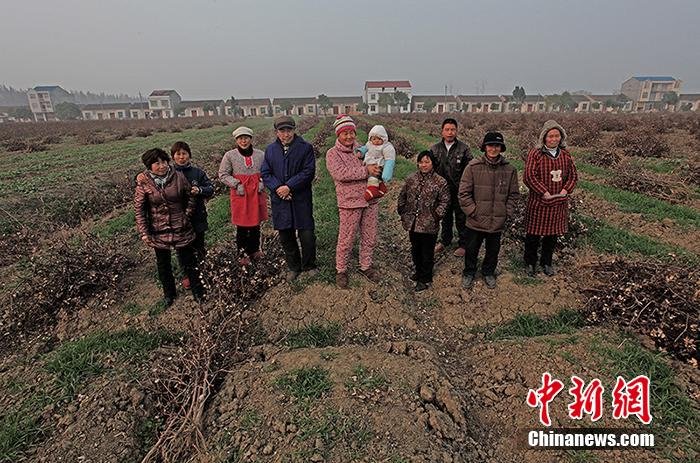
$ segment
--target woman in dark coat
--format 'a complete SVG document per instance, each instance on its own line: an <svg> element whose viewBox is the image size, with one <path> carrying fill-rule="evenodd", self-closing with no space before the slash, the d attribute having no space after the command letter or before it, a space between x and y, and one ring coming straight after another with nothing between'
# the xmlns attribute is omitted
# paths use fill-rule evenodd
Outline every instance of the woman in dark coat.
<svg viewBox="0 0 700 463"><path fill-rule="evenodd" d="M578 179L575 165L571 156L566 149L566 132L555 120L548 120L544 125L539 138L539 145L531 150L528 154L524 175L524 183L529 189L526 211L526 230L524 258L529 276L535 276L538 250L541 241L542 243L540 262L546 275L553 276L556 272L551 264L557 236L568 232L569 206L569 195L575 187Z"/></svg>
<svg viewBox="0 0 700 463"><path fill-rule="evenodd" d="M433 279L434 253L440 222L444 216L450 204L450 191L447 181L435 172L434 168L437 162L431 151L422 151L417 158L418 172L407 178L399 194L397 211L401 218L403 228L409 232L412 256L415 267L415 273L411 278L416 281L415 291L426 290Z"/></svg>
<svg viewBox="0 0 700 463"><path fill-rule="evenodd" d="M157 262L158 276L164 290L164 301L167 306L171 305L176 297L176 287L171 265L171 249L175 250L181 265L189 278L193 295L198 302L202 300L203 290L197 269L197 262L194 249L192 245L195 235L191 222L191 218L195 208L195 197L191 195L191 186L183 174L175 170L169 163L170 159L167 153L161 149L155 148L145 152L142 156L142 160L147 169L136 176L136 186L134 203L137 229L144 243L154 249Z"/></svg>

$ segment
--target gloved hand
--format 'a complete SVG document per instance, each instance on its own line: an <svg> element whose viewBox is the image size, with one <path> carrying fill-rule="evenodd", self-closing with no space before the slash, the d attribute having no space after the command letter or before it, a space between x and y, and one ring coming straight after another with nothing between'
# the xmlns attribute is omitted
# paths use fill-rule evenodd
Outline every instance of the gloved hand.
<svg viewBox="0 0 700 463"><path fill-rule="evenodd" d="M245 194L245 190L243 185L241 184L239 184L236 188L237 194L240 196L244 196Z"/></svg>

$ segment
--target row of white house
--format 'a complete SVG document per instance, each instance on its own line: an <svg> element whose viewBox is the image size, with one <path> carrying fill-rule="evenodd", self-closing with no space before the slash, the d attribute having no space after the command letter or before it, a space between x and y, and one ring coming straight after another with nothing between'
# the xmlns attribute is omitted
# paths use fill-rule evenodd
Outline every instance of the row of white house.
<svg viewBox="0 0 700 463"><path fill-rule="evenodd" d="M170 89L152 91L145 102L90 104L80 106L84 120L165 118L232 115L249 117L287 115L306 115L403 113L416 112L446 113L461 112L474 113L497 112L541 112L562 110L562 102L556 96L528 95L517 101L510 95L414 95L409 80L390 81L365 81L363 96L345 96L286 98L262 98L215 100L183 100L177 91ZM620 95L588 95L572 94L567 99L567 109L577 112L633 111L646 111L660 109L690 111L700 111L700 94L679 94L682 81L668 76L635 76L622 83ZM29 105L35 121L56 120L55 108L59 103L72 101L72 95L59 86L37 86L27 92ZM678 101L674 105L663 104L663 96L670 92L678 94ZM0 108L0 121L12 120L12 116Z"/></svg>

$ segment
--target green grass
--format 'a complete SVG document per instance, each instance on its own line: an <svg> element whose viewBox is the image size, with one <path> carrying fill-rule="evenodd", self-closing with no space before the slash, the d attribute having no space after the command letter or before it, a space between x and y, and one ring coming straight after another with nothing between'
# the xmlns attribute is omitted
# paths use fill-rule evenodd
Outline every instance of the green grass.
<svg viewBox="0 0 700 463"><path fill-rule="evenodd" d="M663 174L668 174L679 168L685 161L684 159L666 159L644 158L634 158L633 163L646 169Z"/></svg>
<svg viewBox="0 0 700 463"><path fill-rule="evenodd" d="M331 449L339 445L344 445L349 454L341 461L354 461L354 458L363 453L366 446L372 438L373 433L367 420L346 413L340 410L329 409L317 414L313 414L303 410L299 413L295 413L293 421L298 427L300 441L304 441L320 439L324 447L320 452L328 457ZM319 449L310 450L302 451L306 457L296 461L309 461L310 453L316 453Z"/></svg>
<svg viewBox="0 0 700 463"><path fill-rule="evenodd" d="M519 314L513 319L502 325L495 327L486 337L492 340L509 339L524 337L536 337L555 334L569 334L573 332L584 325L584 318L580 312L570 309L563 309L551 317L543 317L533 314L525 313Z"/></svg>
<svg viewBox="0 0 700 463"><path fill-rule="evenodd" d="M7 463L19 461L26 451L29 448L44 435L45 431L41 423L40 414L41 410L48 402L42 398L31 396L16 407L11 407L0 412L0 462Z"/></svg>
<svg viewBox="0 0 700 463"><path fill-rule="evenodd" d="M622 212L635 213L641 213L645 218L660 221L666 218L670 218L682 227L695 229L700 228L700 212L690 207L679 205L674 205L658 199L650 197L645 195L591 182L584 180L579 180L579 187L609 202L616 204Z"/></svg>
<svg viewBox="0 0 700 463"><path fill-rule="evenodd" d="M149 351L176 339L175 335L163 331L152 333L134 329L128 329L123 331L112 333L99 332L76 340L65 343L47 356L46 369L55 375L56 384L63 392L66 398L73 397L82 384L89 378L100 374L108 369L103 365L104 358L109 354L115 354L119 359L133 363L143 360Z"/></svg>
<svg viewBox="0 0 700 463"><path fill-rule="evenodd" d="M134 237L137 235L136 230L135 213L133 209L128 209L117 216L105 222L99 224L94 227L93 231L95 235L102 239L110 239L119 235L123 235L130 231Z"/></svg>
<svg viewBox="0 0 700 463"><path fill-rule="evenodd" d="M299 401L318 399L325 393L331 391L332 387L332 383L329 376L329 370L317 366L315 367L307 367L296 369L278 378L275 385Z"/></svg>
<svg viewBox="0 0 700 463"><path fill-rule="evenodd" d="M205 236L206 247L210 247L223 240L225 240L233 236L235 228L231 222L230 199L228 194L222 194L209 201L207 205L208 223L208 229Z"/></svg>
<svg viewBox="0 0 700 463"><path fill-rule="evenodd" d="M345 387L350 390L355 390L357 389L369 391L382 388L388 384L388 381L384 375L380 373L372 371L364 365L360 364L354 367L352 375L345 383Z"/></svg>
<svg viewBox="0 0 700 463"><path fill-rule="evenodd" d="M255 410L250 409L245 411L241 419L240 424L241 428L247 431L251 431L261 425L262 421L262 418L259 413Z"/></svg>
<svg viewBox="0 0 700 463"><path fill-rule="evenodd" d="M619 339L611 340L596 339L589 347L599 358L605 371L614 377L621 376L628 381L639 375L645 375L650 378L650 408L653 419L651 429L663 443L664 452L673 461L692 461L693 454L696 458L700 452L696 439L700 434L700 413L688 396L676 383L675 375L665 354L647 350L632 336L623 336ZM687 459L682 460L670 453L679 448L685 452ZM612 391L614 384L605 385L607 390Z"/></svg>
<svg viewBox="0 0 700 463"><path fill-rule="evenodd" d="M299 329L289 332L286 337L285 343L292 349L310 347L318 348L323 347L334 346L338 344L341 332L341 328L339 324L331 324L325 325L315 324L311 324Z"/></svg>
<svg viewBox="0 0 700 463"><path fill-rule="evenodd" d="M698 263L698 256L679 247L666 244L645 236L632 233L614 226L604 221L594 219L580 214L579 218L588 226L588 231L584 236L584 242L599 252L627 256L640 255L646 257L651 257L666 261L679 259L687 263Z"/></svg>

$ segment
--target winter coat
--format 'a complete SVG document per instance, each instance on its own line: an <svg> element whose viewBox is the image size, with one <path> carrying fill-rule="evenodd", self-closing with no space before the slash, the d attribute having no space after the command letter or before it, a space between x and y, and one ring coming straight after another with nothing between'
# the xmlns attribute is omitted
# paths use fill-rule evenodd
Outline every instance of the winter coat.
<svg viewBox="0 0 700 463"><path fill-rule="evenodd" d="M396 152L394 146L389 142L387 130L381 125L374 125L371 129L368 135L368 140L366 144L366 153L364 159L365 165L376 164L382 167L381 180L388 184L392 179L395 166ZM374 136L381 138L384 144L378 146L373 144L369 138Z"/></svg>
<svg viewBox="0 0 700 463"><path fill-rule="evenodd" d="M315 177L315 158L312 146L296 134L285 155L282 143L279 139L267 146L261 168L261 175L265 186L270 190L273 225L275 230L298 229L313 230L314 226L312 198L312 183ZM283 185L289 186L292 196L291 200L282 200L274 190Z"/></svg>
<svg viewBox="0 0 700 463"><path fill-rule="evenodd" d="M564 148L566 133L555 121L547 121L542 131L538 147L534 148L528 153L523 180L529 191L526 209L526 233L540 236L565 234L568 230L569 195L574 189L578 179L576 168L570 153ZM555 156L551 155L544 145L544 138L547 132L553 128L558 128L562 134L562 140ZM546 191L552 194L559 194L563 188L567 191L567 196L546 200L542 197Z"/></svg>
<svg viewBox="0 0 700 463"><path fill-rule="evenodd" d="M351 147L346 147L336 140L335 145L327 151L325 159L327 169L334 181L338 207L347 209L360 208L364 208L368 206L368 202L364 199L364 193L367 187L367 183L368 173L366 168L363 164L354 154L354 150L358 145Z"/></svg>
<svg viewBox="0 0 700 463"><path fill-rule="evenodd" d="M183 174L171 168L163 188L158 187L147 170L137 175L134 202L137 229L140 235L150 237L154 247L160 249L183 248L190 244L195 238L194 231L190 219L194 211L196 200L190 193L191 185Z"/></svg>
<svg viewBox="0 0 700 463"><path fill-rule="evenodd" d="M437 234L439 229L439 225L446 212L450 202L450 194L447 181L433 170L426 175L419 171L407 178L400 192L398 200L397 211L401 218L403 228L407 231L413 231L418 233Z"/></svg>
<svg viewBox="0 0 700 463"><path fill-rule="evenodd" d="M268 218L267 209L267 197L262 188L262 182L260 171L264 158L264 152L255 148L250 156L245 156L236 148L225 153L222 159L218 173L220 181L230 188L230 197L231 219L234 225L246 227L252 227L260 225L260 223ZM245 195L238 194L238 188L241 184Z"/></svg>
<svg viewBox="0 0 700 463"><path fill-rule="evenodd" d="M437 173L445 178L448 182L451 193L456 195L459 189L459 185L464 170L472 158L469 147L462 141L456 139L448 152L443 140L433 145L430 150L434 155L438 163L435 169Z"/></svg>
<svg viewBox="0 0 700 463"><path fill-rule="evenodd" d="M503 230L507 218L513 215L515 203L519 195L519 187L516 169L501 155L495 164L488 162L485 155L470 161L462 176L458 195L460 207L467 216L467 227L473 230L490 233L497 233Z"/></svg>
<svg viewBox="0 0 700 463"><path fill-rule="evenodd" d="M191 220L195 233L200 234L208 229L206 201L214 195L214 188L211 181L203 170L191 164L184 166L175 165L176 170L183 173L191 185L198 187L200 191L198 195L195 195L195 209Z"/></svg>

